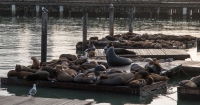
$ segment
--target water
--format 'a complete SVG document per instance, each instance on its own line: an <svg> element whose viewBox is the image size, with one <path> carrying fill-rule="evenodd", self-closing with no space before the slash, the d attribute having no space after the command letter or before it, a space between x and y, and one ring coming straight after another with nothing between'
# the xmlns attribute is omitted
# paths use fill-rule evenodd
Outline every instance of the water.
<svg viewBox="0 0 200 105"><path fill-rule="evenodd" d="M0 18L0 77L6 77L6 75L9 70L13 70L16 64L26 65L31 65L32 63L31 56L36 56L40 61L41 47L41 18ZM168 82L168 87L167 91L162 90L155 95L150 94L150 95L146 97L108 93L95 92L75 90L64 89L50 88L42 88L38 87L38 92L35 97L65 98L72 99L88 100L92 100L97 102L97 104L113 105L134 104L147 104L154 105L158 104L167 105L177 105L199 104L199 102L191 101L177 100L177 96L176 89L178 82L184 79L191 79L188 76L183 74L181 77L176 77L172 79ZM58 59L59 55L65 53L72 54L76 54L76 50L75 46L78 41L82 41L82 19L69 19L49 18L47 32L48 36L47 43L47 61L54 59ZM142 34L146 33L151 34L161 33L171 35L191 35L196 37L200 37L199 32L200 28L200 24L198 20L189 21L167 20L159 20L161 21L151 20L137 19L134 23L134 33ZM97 36L101 38L109 34L109 19L101 18L94 19L88 19L88 39L93 36ZM28 91L32 87L19 86L1 85L0 91L0 95L8 95L26 96ZM114 33L117 34L123 33L128 31L127 19L115 19L115 24ZM200 55L197 51L196 47L185 50L191 54L191 58L186 60L200 61Z"/></svg>

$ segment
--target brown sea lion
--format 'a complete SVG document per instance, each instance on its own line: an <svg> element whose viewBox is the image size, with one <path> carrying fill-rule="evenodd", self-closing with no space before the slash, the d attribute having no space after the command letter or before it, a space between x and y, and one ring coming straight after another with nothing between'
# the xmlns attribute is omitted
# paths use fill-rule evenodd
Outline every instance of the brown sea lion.
<svg viewBox="0 0 200 105"><path fill-rule="evenodd" d="M71 62L74 63L77 65L80 64L80 65L86 62L87 62L87 58L81 58L77 59Z"/></svg>
<svg viewBox="0 0 200 105"><path fill-rule="evenodd" d="M145 86L147 84L145 80L146 79L137 79L139 80L134 80L129 83L129 87L134 88Z"/></svg>
<svg viewBox="0 0 200 105"><path fill-rule="evenodd" d="M34 69L39 69L40 68L40 64L39 60L35 57L34 56L32 57L31 58L33 62L31 68Z"/></svg>
<svg viewBox="0 0 200 105"><path fill-rule="evenodd" d="M50 78L50 73L46 71L38 71L38 72L31 74L25 76L24 79L28 81L41 80L49 80Z"/></svg>
<svg viewBox="0 0 200 105"><path fill-rule="evenodd" d="M26 71L30 72L35 73L39 70L35 69L32 69L28 67L22 65L16 64L15 69L17 72L22 71Z"/></svg>
<svg viewBox="0 0 200 105"><path fill-rule="evenodd" d="M74 78L77 74L77 72L75 70L71 69L64 69L66 70L62 70L67 73Z"/></svg>
<svg viewBox="0 0 200 105"><path fill-rule="evenodd" d="M16 70L11 70L7 73L7 77L16 77L20 79L23 79L26 75L33 74L32 72L25 71L21 71L17 72Z"/></svg>
<svg viewBox="0 0 200 105"><path fill-rule="evenodd" d="M135 75L132 73L114 73L112 74L102 75L101 74L100 79L98 79L97 83L101 85L124 85L126 82L127 81L133 77Z"/></svg>
<svg viewBox="0 0 200 105"><path fill-rule="evenodd" d="M179 86L185 87L189 87L194 88L198 86L192 81L190 80L181 80L183 81L179 82Z"/></svg>
<svg viewBox="0 0 200 105"><path fill-rule="evenodd" d="M55 79L59 81L66 82L72 82L74 80L72 76L71 76L66 72L62 70L58 70L58 71L55 76Z"/></svg>
<svg viewBox="0 0 200 105"><path fill-rule="evenodd" d="M166 76L161 76L157 74L153 73L150 73L150 75L154 80L154 82L163 81L168 81L170 79Z"/></svg>
<svg viewBox="0 0 200 105"><path fill-rule="evenodd" d="M145 80L147 84L148 85L153 83L154 81L152 77L151 77L147 71L138 71L140 72L135 72L135 74L132 78L125 82L127 83L124 84L128 85L131 81L141 79L145 79Z"/></svg>
<svg viewBox="0 0 200 105"><path fill-rule="evenodd" d="M56 72L57 74L57 69L55 69L49 66L44 66L46 67L41 67L40 71L41 70L42 71L46 71L51 75L48 77L52 78L55 78Z"/></svg>
<svg viewBox="0 0 200 105"><path fill-rule="evenodd" d="M192 77L190 80L194 82L197 86L198 87L200 87L200 75L198 76Z"/></svg>
<svg viewBox="0 0 200 105"><path fill-rule="evenodd" d="M64 57L71 61L73 61L77 59L77 56L76 55L68 54L62 54L58 57L60 58Z"/></svg>
<svg viewBox="0 0 200 105"><path fill-rule="evenodd" d="M84 73L79 73L76 77L75 75L74 82L82 83L91 84L95 83L92 81L94 80L92 80L86 76L85 75Z"/></svg>

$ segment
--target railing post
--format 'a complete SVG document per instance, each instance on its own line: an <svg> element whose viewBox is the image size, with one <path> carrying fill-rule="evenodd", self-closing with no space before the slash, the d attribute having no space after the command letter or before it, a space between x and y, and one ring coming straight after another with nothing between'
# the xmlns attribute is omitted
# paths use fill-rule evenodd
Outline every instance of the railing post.
<svg viewBox="0 0 200 105"><path fill-rule="evenodd" d="M85 7L83 7L83 38L82 49L85 50L87 46L87 41L86 43L87 39L87 22L88 14Z"/></svg>
<svg viewBox="0 0 200 105"><path fill-rule="evenodd" d="M109 12L110 25L110 35L113 36L114 34L114 9L113 4L110 4L109 10L110 14Z"/></svg>
<svg viewBox="0 0 200 105"><path fill-rule="evenodd" d="M45 10L42 14L42 28L41 43L41 64L44 62L46 62L47 54L47 26L48 14Z"/></svg>

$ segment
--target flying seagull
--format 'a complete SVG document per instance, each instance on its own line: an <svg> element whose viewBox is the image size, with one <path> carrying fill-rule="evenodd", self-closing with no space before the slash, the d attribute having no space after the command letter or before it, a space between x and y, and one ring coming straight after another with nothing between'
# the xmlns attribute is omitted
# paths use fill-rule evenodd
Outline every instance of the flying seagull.
<svg viewBox="0 0 200 105"><path fill-rule="evenodd" d="M36 84L33 84L33 89L32 87L29 91L29 95L31 96L34 96L35 95L37 91L36 88Z"/></svg>
<svg viewBox="0 0 200 105"><path fill-rule="evenodd" d="M44 11L48 12L48 10L46 8L42 7L42 11Z"/></svg>

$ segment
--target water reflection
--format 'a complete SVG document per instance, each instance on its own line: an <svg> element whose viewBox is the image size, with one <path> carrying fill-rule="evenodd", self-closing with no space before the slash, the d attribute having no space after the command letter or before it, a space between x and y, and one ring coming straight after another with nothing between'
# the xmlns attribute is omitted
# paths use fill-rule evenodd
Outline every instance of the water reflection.
<svg viewBox="0 0 200 105"><path fill-rule="evenodd" d="M96 101L98 103L110 103L113 105L122 105L130 103L139 104L149 104L153 99L153 97L158 97L156 96L151 94L147 96L136 96L124 94L118 94L101 92L89 91L76 90L64 89L51 88L43 87L37 87L37 95L36 93L35 97L40 97L57 98L61 98L74 99L85 100L92 99ZM16 85L18 86L8 85L2 85L1 88L5 88L10 94L14 94L17 96L27 96L28 92L30 88L31 87L22 86ZM159 90L161 91L157 91L156 93L164 93L167 91L163 90Z"/></svg>
<svg viewBox="0 0 200 105"><path fill-rule="evenodd" d="M15 67L16 64L27 65L25 66L32 64L31 56L36 56L40 61L41 53L41 18L0 18L0 77L6 77L7 72ZM177 104L181 105L185 103L191 103L188 101L184 101L178 100L178 102L174 101L167 97L171 97L177 101L176 89L178 82L184 79L191 78L187 76L183 78L177 78L171 79L168 83L168 88L172 88L174 93L169 94L165 92L163 93L159 93L155 96L150 95L147 97L138 97L130 95L123 95L108 93L92 92L75 90L48 88L39 88L37 95L38 97L42 97L78 99L86 100L87 99L93 99L99 103L110 103L114 105L119 105L131 103L132 104L157 104L161 102L167 105L172 104ZM59 55L65 53L72 54L76 54L76 50L75 46L77 42L82 41L82 19L49 18L48 22L47 35L47 61L54 59L58 59ZM154 34L161 33L171 35L191 35L196 37L200 37L199 33L199 29L200 25L198 20L185 21L179 20L154 20L136 19L133 24L134 28L133 27L134 33L142 34L146 33L150 34ZM93 36L97 36L100 38L104 37L109 34L109 20L104 18L98 18L94 19L88 19L88 39ZM19 96L26 95L30 87L1 85L3 86L0 89L0 94L7 95L17 95ZM120 34L128 31L128 20L123 18L115 19L114 30L114 34ZM200 61L200 56L197 52L196 46L192 48L185 50L191 54L192 59L186 59L189 60ZM7 89L7 91L3 89Z"/></svg>

